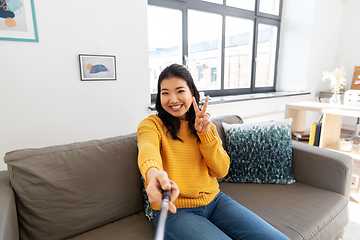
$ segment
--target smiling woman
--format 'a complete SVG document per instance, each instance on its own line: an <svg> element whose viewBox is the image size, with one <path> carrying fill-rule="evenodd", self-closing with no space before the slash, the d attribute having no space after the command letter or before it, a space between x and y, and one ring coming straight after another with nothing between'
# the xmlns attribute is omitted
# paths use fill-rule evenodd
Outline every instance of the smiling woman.
<svg viewBox="0 0 360 240"><path fill-rule="evenodd" d="M193 96L198 104L200 100L200 96L192 77L188 69L182 65L178 64L173 64L161 71L157 86L158 93L156 97L156 110L158 111L158 115L168 129L174 139L180 139L177 135L181 119L189 121L189 126L192 132L197 136L194 126L195 112L193 105L191 104ZM179 108L176 112L171 106ZM175 81L166 81L172 79ZM167 96L171 96L168 100ZM183 119L179 118L183 116ZM165 89L165 91L161 91Z"/></svg>
<svg viewBox="0 0 360 240"><path fill-rule="evenodd" d="M215 126L206 112L209 98L207 96L203 108L199 109L199 94L189 70L184 65L174 64L165 68L159 76L156 104L157 115L151 115L140 122L137 133L138 137L138 165L143 178L148 199L152 210L153 222L156 228L159 224L162 195L163 191L172 190L171 199L169 206L170 212L166 220L165 239L231 239L230 236L241 240L244 236L254 239L284 240L288 238L256 215L220 191L217 179L227 175L230 163L230 159L223 147Z"/></svg>
<svg viewBox="0 0 360 240"><path fill-rule="evenodd" d="M162 107L169 113L175 117L179 117L182 121L186 119L186 114L192 103L192 93L187 85L186 81L178 77L173 77L165 79L161 82L161 90L160 92L161 96L160 98Z"/></svg>

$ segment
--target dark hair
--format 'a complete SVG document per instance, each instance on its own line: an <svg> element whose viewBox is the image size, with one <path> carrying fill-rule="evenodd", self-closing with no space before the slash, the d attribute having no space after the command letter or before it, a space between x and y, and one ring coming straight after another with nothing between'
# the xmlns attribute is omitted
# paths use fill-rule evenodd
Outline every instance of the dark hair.
<svg viewBox="0 0 360 240"><path fill-rule="evenodd" d="M178 77L186 81L187 85L189 88L192 94L195 98L197 104L199 105L199 101L200 97L199 93L196 87L190 72L185 66L178 64L172 64L164 69L161 73L158 80L156 101L155 104L157 112L157 116L161 119L171 135L173 139L183 141L177 136L180 126L180 119L173 116L164 109L161 104L160 94L161 90L161 84L163 80L173 77ZM186 119L189 123L189 127L194 135L198 138L197 132L194 126L196 116L193 104L192 104L189 109L186 115Z"/></svg>

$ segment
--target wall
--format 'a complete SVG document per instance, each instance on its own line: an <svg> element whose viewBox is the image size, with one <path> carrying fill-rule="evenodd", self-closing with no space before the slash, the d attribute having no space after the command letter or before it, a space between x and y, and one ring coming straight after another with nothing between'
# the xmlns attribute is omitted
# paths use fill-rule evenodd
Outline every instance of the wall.
<svg viewBox="0 0 360 240"><path fill-rule="evenodd" d="M315 10L314 20L312 24L311 41L310 54L308 63L309 69L307 79L308 83L308 87L316 93L320 91L328 91L329 79L325 82L321 81L323 71L331 71L336 67L340 67L343 63L338 60L338 49L340 37L340 31L342 27L343 5L341 0L315 0L314 5Z"/></svg>
<svg viewBox="0 0 360 240"><path fill-rule="evenodd" d="M132 1L90 0L73 1L69 0L62 1L34 0L35 5L39 38L39 43L34 43L7 41L0 41L0 159L6 152L16 149L31 147L42 147L46 146L120 135L136 131L137 123L148 115L146 109L149 102L149 97L146 12L147 0ZM109 54L117 56L117 81L89 82L80 81L78 58L79 53L94 54ZM0 160L0 170L5 169L6 165Z"/></svg>
<svg viewBox="0 0 360 240"><path fill-rule="evenodd" d="M35 4L40 43L0 41L0 159L8 151L30 147L41 147L113 136L135 132L139 121L148 115L147 108L149 101L146 11L147 0L127 1L116 1L104 0L100 2L94 0L62 1L61 6L72 6L60 9L54 1L34 0ZM320 89L327 90L327 85L321 82L322 71L331 70L350 54L339 54L338 61L334 61L338 53L338 38L341 27L354 23L353 19L341 21L342 7L340 0L285 0L284 5L281 35L281 46L279 60L279 74L277 82L279 90L301 90L312 91L312 95L212 105L208 108L213 117L228 114L238 114L247 122L252 122L284 118L285 103L309 99L316 100L315 92ZM118 80L109 82L81 82L79 78L78 53L117 55L117 74ZM350 0L344 10L349 12L348 5L355 4ZM5 169L6 165L0 161L0 170ZM342 39L340 47L349 43ZM325 3L327 11L322 10ZM339 47L339 52L345 48ZM354 41L351 46L356 47Z"/></svg>
<svg viewBox="0 0 360 240"><path fill-rule="evenodd" d="M356 30L360 23L360 19L358 17L358 11L360 8L360 1L354 0L342 0L343 4L343 8L341 26L339 30L339 40L337 48L336 67L344 66L346 70L346 80L347 78L346 90L350 88L355 66L360 66L360 51L357 40L360 36L360 33ZM354 131L357 120L358 119L349 117L343 117L343 127Z"/></svg>
<svg viewBox="0 0 360 240"><path fill-rule="evenodd" d="M347 0L344 5L343 18L340 32L339 36L338 57L338 62L342 63L346 69L346 77L348 82L347 86L350 87L354 71L354 66L360 66L360 51L359 44L360 32L358 31L358 27L360 24L360 17L359 19L358 14L360 7L360 1L354 0Z"/></svg>
<svg viewBox="0 0 360 240"><path fill-rule="evenodd" d="M358 11L360 8L360 1L354 0L343 0L344 4L342 22L339 34L339 39L337 61L337 66L344 66L346 70L346 76L347 82L346 89L350 88L353 76L355 66L360 66L360 51L358 39L360 38L360 34L357 30L357 26L359 26L360 22L358 15ZM344 117L343 120L343 128L354 130L357 120L356 118Z"/></svg>
<svg viewBox="0 0 360 240"><path fill-rule="evenodd" d="M305 0L303 1L283 1L283 7L281 27L281 33L279 55L279 60L277 88L278 91L302 91L307 90L307 83L308 71L310 56L311 39L312 27L314 19L314 0Z"/></svg>

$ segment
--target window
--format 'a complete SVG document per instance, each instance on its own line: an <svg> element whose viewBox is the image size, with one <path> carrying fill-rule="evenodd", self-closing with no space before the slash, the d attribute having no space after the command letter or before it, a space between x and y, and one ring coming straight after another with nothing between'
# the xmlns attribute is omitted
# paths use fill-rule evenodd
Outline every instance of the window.
<svg viewBox="0 0 360 240"><path fill-rule="evenodd" d="M279 15L279 13L280 7L279 9L280 4L280 0L260 0L260 5L259 12L275 15Z"/></svg>
<svg viewBox="0 0 360 240"><path fill-rule="evenodd" d="M160 74L165 67L173 63L183 64L182 58L183 54L182 45L182 12L178 10L148 5L148 33L149 55L150 81L150 93L154 95L157 91L157 81Z"/></svg>
<svg viewBox="0 0 360 240"><path fill-rule="evenodd" d="M253 37L254 22L251 20L243 19L236 17L228 17L227 15L225 26L225 43L224 76L224 89L232 89L241 88L245 89L251 87L252 54L253 50L253 43L254 35Z"/></svg>
<svg viewBox="0 0 360 240"><path fill-rule="evenodd" d="M274 79L275 61L277 32L277 28L278 27L264 24L258 24L259 31L257 45L257 50L255 64L256 62L256 72L255 87L270 87L274 85Z"/></svg>
<svg viewBox="0 0 360 240"><path fill-rule="evenodd" d="M241 0L243 1L235 0L227 0L226 3L227 6L229 6L244 9L254 11L255 9L255 0Z"/></svg>
<svg viewBox="0 0 360 240"><path fill-rule="evenodd" d="M217 75L216 68L211 68L211 82L216 82L217 79Z"/></svg>
<svg viewBox="0 0 360 240"><path fill-rule="evenodd" d="M148 29L150 92L153 101L156 96L158 76L165 67L173 63L185 64L189 68L199 91L204 91L206 95L215 96L220 96L250 93L275 91L277 58L279 46L279 34L281 15L282 0L161 0L148 0Z"/></svg>
<svg viewBox="0 0 360 240"><path fill-rule="evenodd" d="M196 83L199 90L221 90L221 81L211 81L211 68L221 68L221 42L222 20L222 15L210 13L194 10L188 10L188 60L187 65ZM195 73L196 69L201 69L201 75L197 80Z"/></svg>

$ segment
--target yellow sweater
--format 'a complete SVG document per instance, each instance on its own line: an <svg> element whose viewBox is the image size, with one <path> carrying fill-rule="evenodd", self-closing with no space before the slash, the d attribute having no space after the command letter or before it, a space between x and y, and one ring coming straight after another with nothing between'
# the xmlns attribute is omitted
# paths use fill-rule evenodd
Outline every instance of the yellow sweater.
<svg viewBox="0 0 360 240"><path fill-rule="evenodd" d="M202 206L209 204L220 191L218 183L216 178L220 178L226 176L229 168L230 160L227 154L222 147L222 144L217 132L215 125L211 123L210 130L204 133L198 133L201 143L198 142L196 137L190 131L187 121L181 121L181 126L177 135L184 141L174 140L159 117L151 115L140 122L137 133L138 137L138 146L139 150L138 163L140 171L145 180L145 188L148 184L146 174L149 168L153 167L167 172L170 179L178 185L180 192L179 196L174 203L177 208L192 208ZM152 209L159 210L161 207L155 204L151 204Z"/></svg>

